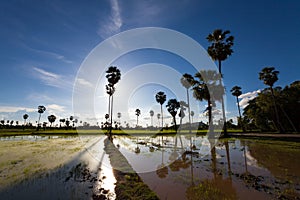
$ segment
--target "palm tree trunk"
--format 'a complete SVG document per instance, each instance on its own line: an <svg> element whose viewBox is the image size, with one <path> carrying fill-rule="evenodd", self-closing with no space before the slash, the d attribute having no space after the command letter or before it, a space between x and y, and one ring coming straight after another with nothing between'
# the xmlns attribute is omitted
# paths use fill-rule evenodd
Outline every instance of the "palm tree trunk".
<svg viewBox="0 0 300 200"><path fill-rule="evenodd" d="M189 121L189 133L191 133L191 122L190 111L190 107L189 96L188 87L187 90L187 99L188 107Z"/></svg>
<svg viewBox="0 0 300 200"><path fill-rule="evenodd" d="M111 103L110 110L111 108L110 113L110 118L111 116L110 125L110 133L109 134L111 138L112 134L112 123L113 119L112 121L113 113L113 94L111 97Z"/></svg>
<svg viewBox="0 0 300 200"><path fill-rule="evenodd" d="M225 109L224 98L222 95L221 100L222 106L222 110L224 125L224 137L227 137L228 136L227 131L226 118ZM219 72L221 76L220 83L221 85L222 83L222 79L223 77L221 69L221 60L218 60L219 68Z"/></svg>
<svg viewBox="0 0 300 200"><path fill-rule="evenodd" d="M162 103L161 106L161 112L162 124L162 130L163 128L163 116Z"/></svg>
<svg viewBox="0 0 300 200"><path fill-rule="evenodd" d="M208 101L208 118L209 132L209 136L213 136L212 135L214 131L212 120L212 108L210 98Z"/></svg>
<svg viewBox="0 0 300 200"><path fill-rule="evenodd" d="M110 106L111 96L109 94L109 99L108 110L108 114L110 114Z"/></svg>
<svg viewBox="0 0 300 200"><path fill-rule="evenodd" d="M137 117L137 123L136 127L138 127L138 114Z"/></svg>
<svg viewBox="0 0 300 200"><path fill-rule="evenodd" d="M275 114L277 123L277 128L280 133L282 133L284 131L282 126L281 125L279 118L278 112L277 108L276 101L274 94L273 88L271 87L270 86L271 93L273 100L275 110Z"/></svg>
<svg viewBox="0 0 300 200"><path fill-rule="evenodd" d="M175 130L177 134L177 127L176 120L176 116L173 117L173 118L175 126Z"/></svg>
<svg viewBox="0 0 300 200"><path fill-rule="evenodd" d="M246 132L242 119L241 114L239 103L238 98L238 96L236 96L237 103L239 115L241 125L243 132Z"/></svg>

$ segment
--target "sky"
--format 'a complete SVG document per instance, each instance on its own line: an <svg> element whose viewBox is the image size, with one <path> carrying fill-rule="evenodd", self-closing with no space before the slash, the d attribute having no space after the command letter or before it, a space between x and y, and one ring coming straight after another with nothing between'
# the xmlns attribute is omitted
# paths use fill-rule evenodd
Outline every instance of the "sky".
<svg viewBox="0 0 300 200"><path fill-rule="evenodd" d="M102 73L94 73L98 79L93 86L89 76L84 80L79 77L83 65L89 61L89 57L97 47L110 38L129 30L146 27L158 27L177 31L189 37L198 43L205 49L210 46L205 37L215 29L230 30L234 38L233 54L222 63L223 81L226 88L226 114L228 118L236 119L237 114L236 99L230 93L230 89L237 84L242 88L243 94L240 99L242 108L246 106L248 100L254 97L260 91L266 87L258 78L259 71L266 66L274 66L279 72L279 79L275 85L284 87L300 78L299 48L300 44L300 2L293 0L240 1L236 0L222 1L217 0L147 1L130 0L126 1L110 0L73 1L45 0L14 0L0 2L0 60L0 83L1 87L0 104L0 119L22 121L23 114L28 113L30 122L34 123L38 118L37 107L42 104L48 109L42 116L42 121L47 121L47 116L53 114L59 118L67 118L72 115L83 121L87 121L91 123L101 122L107 110L108 97L105 93L105 79ZM161 90L167 94L167 99L174 98L185 101L185 91L178 80L183 73L187 72L192 74L196 72L194 67L184 59L177 55L163 50L146 48L127 53L113 60L112 64L120 68L122 75L122 80L116 85L114 117L118 111L122 113L121 120L130 123L133 127L136 123L135 108L141 109L139 124L144 126L151 123L149 113L150 109L154 110L155 114L159 113L160 108L154 97L155 93ZM93 103L94 113L77 113L74 109L74 83L79 83L87 87L92 86L98 89L92 92L94 96ZM205 103L198 103L190 93L192 110L195 112L194 121L207 120L203 114ZM130 80L136 79L145 80L149 77L156 77L156 81L130 86ZM164 114L167 124L172 122L164 106ZM161 80L166 81L166 85L159 84ZM99 66L104 71L108 66ZM84 93L79 99L85 99ZM158 73L151 75L151 70ZM98 55L100 60L106 59ZM153 121L157 125L157 117ZM129 76L133 71L134 77Z"/></svg>

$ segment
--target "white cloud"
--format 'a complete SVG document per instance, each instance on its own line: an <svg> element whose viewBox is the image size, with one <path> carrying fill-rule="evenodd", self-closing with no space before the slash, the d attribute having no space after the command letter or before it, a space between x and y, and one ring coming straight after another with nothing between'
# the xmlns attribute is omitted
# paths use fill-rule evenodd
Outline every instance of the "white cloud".
<svg viewBox="0 0 300 200"><path fill-rule="evenodd" d="M46 85L55 87L65 89L71 89L73 83L70 81L69 80L70 78L47 71L43 69L37 67L33 67L34 75L39 79L43 81Z"/></svg>
<svg viewBox="0 0 300 200"><path fill-rule="evenodd" d="M239 96L239 99L241 99L239 103L239 105L243 108L245 108L248 104L248 102L256 97L257 97L258 93L262 92L260 91L262 90L257 90L255 91L246 93Z"/></svg>
<svg viewBox="0 0 300 200"><path fill-rule="evenodd" d="M111 8L111 12L110 16L107 20L103 22L102 19L100 23L102 23L99 28L98 33L102 38L105 38L117 33L121 31L120 30L123 24L123 21L121 15L121 9L119 5L118 0L110 0Z"/></svg>
<svg viewBox="0 0 300 200"><path fill-rule="evenodd" d="M47 105L46 107L50 113L53 112L64 112L65 111L65 107L60 105L54 104L49 104L51 105Z"/></svg>
<svg viewBox="0 0 300 200"><path fill-rule="evenodd" d="M78 78L77 80L78 84L83 85L81 86L92 87L93 86L90 82L82 78Z"/></svg>
<svg viewBox="0 0 300 200"><path fill-rule="evenodd" d="M16 112L20 111L33 112L37 110L33 108L24 107L14 106L13 106L0 106L0 113L3 112L7 113L10 112Z"/></svg>

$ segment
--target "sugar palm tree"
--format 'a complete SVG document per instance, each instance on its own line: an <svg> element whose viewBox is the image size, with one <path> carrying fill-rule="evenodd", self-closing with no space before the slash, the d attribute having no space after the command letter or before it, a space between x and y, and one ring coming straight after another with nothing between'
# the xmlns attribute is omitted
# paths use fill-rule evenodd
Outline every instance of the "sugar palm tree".
<svg viewBox="0 0 300 200"><path fill-rule="evenodd" d="M203 70L195 74L195 78L193 90L193 96L198 100L203 101L203 100L207 101L207 107L206 111L208 112L208 121L211 129L212 121L212 108L215 107L215 102L217 101L221 101L222 97L224 93L224 89L220 83L219 84L220 77L219 73L213 70Z"/></svg>
<svg viewBox="0 0 300 200"><path fill-rule="evenodd" d="M154 111L152 110L150 110L149 115L150 113L151 121L151 125L153 128L153 121Z"/></svg>
<svg viewBox="0 0 300 200"><path fill-rule="evenodd" d="M38 121L38 128L36 129L39 129L40 125L40 119L42 114L46 111L46 107L42 105L41 105L39 106L38 107L39 118Z"/></svg>
<svg viewBox="0 0 300 200"><path fill-rule="evenodd" d="M178 102L180 103L180 110L178 115L180 118L180 126L179 126L180 128L182 124L182 120L185 116L185 113L183 112L187 109L185 108L189 105L185 102L183 101Z"/></svg>
<svg viewBox="0 0 300 200"><path fill-rule="evenodd" d="M245 129L243 124L243 120L242 120L240 108L239 101L238 97L242 94L241 87L237 86L235 86L229 91L233 94L232 95L236 97L237 104L239 116L239 121L241 124L243 131L244 133L245 131Z"/></svg>
<svg viewBox="0 0 300 200"><path fill-rule="evenodd" d="M220 73L222 77L222 69L221 67L222 61L226 60L233 52L232 47L234 45L233 40L234 42L234 37L230 35L230 36L227 35L231 33L228 30L224 31L220 29L216 29L210 34L209 34L206 39L212 44L208 47L207 51L209 55L213 60L218 62L219 73ZM227 136L226 118L224 100L222 96L221 102L222 104L222 110L224 125L224 136ZM220 82L221 84L221 79Z"/></svg>
<svg viewBox="0 0 300 200"><path fill-rule="evenodd" d="M175 127L175 131L177 131L177 126L176 119L177 111L178 111L180 107L180 103L175 99L170 99L167 103L166 107L167 107L168 112L170 113L173 118L173 120Z"/></svg>
<svg viewBox="0 0 300 200"><path fill-rule="evenodd" d="M156 95L155 97L157 102L161 105L161 111L162 125L162 129L163 127L163 113L162 106L166 100L166 95L163 93L165 92L159 91Z"/></svg>
<svg viewBox="0 0 300 200"><path fill-rule="evenodd" d="M262 70L259 74L259 79L263 81L265 85L269 86L273 100L275 111L276 118L277 124L277 128L280 132L284 132L283 131L280 121L277 108L276 101L274 94L273 86L274 84L278 79L278 77L279 71L276 71L274 67L266 67L262 69Z"/></svg>
<svg viewBox="0 0 300 200"><path fill-rule="evenodd" d="M26 120L28 119L29 115L28 114L24 114L23 117L24 121L24 125L26 125Z"/></svg>
<svg viewBox="0 0 300 200"><path fill-rule="evenodd" d="M157 117L159 125L160 128L160 118L161 114L159 113L158 112Z"/></svg>
<svg viewBox="0 0 300 200"><path fill-rule="evenodd" d="M140 109L136 109L135 112L136 117L137 115L137 123L136 127L138 127L138 117L139 117L141 113Z"/></svg>
<svg viewBox="0 0 300 200"><path fill-rule="evenodd" d="M189 94L189 90L193 84L194 83L194 79L192 75L185 73L182 77L180 81L181 81L181 84L186 88L187 102L188 108L189 124L189 131L191 131L191 116L190 107Z"/></svg>
<svg viewBox="0 0 300 200"><path fill-rule="evenodd" d="M193 112L195 111L191 111L190 116L191 114L192 120L192 124L193 122L193 118L195 113Z"/></svg>
<svg viewBox="0 0 300 200"><path fill-rule="evenodd" d="M49 117L48 115L48 120L50 123L50 128L55 121L56 119L56 116L54 115L50 115Z"/></svg>
<svg viewBox="0 0 300 200"><path fill-rule="evenodd" d="M118 83L121 78L121 73L119 69L115 66L110 66L106 72L106 77L108 81L108 85L106 85L107 92L109 95L109 105L110 123L110 131L109 133L111 137L112 126L113 104L113 95L115 91L115 87L114 87L116 83Z"/></svg>

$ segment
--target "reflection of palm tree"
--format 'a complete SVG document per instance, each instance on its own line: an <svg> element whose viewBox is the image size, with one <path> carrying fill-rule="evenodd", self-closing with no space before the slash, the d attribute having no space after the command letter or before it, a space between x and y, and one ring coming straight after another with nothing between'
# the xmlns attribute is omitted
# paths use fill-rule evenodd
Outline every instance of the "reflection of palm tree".
<svg viewBox="0 0 300 200"><path fill-rule="evenodd" d="M239 120L238 120L242 127L243 132L245 132L245 127L244 129L243 121L241 115L240 107L238 97L242 94L241 89L241 87L237 86L235 86L229 91L233 93L231 94L236 97L237 104L239 115Z"/></svg>
<svg viewBox="0 0 300 200"><path fill-rule="evenodd" d="M162 148L161 150L162 154L162 158L161 165L158 165L156 172L156 174L157 174L159 178L166 178L168 174L168 168L169 167L165 166L164 161L164 149Z"/></svg>
<svg viewBox="0 0 300 200"><path fill-rule="evenodd" d="M180 81L181 81L181 84L186 88L187 96L188 111L189 117L189 130L191 133L191 113L190 109L189 94L189 88L193 85L194 79L192 75L185 73L187 74L183 74L183 75Z"/></svg>
<svg viewBox="0 0 300 200"><path fill-rule="evenodd" d="M232 47L234 43L233 44L234 37L232 36L227 37L228 34L230 34L230 31L226 30L227 31L222 31L221 29L217 29L213 31L213 33L208 35L206 39L211 43L207 50L208 53L213 60L218 61L219 72L222 76L221 63L221 62L227 59L233 52ZM224 125L224 136L227 136L226 118L225 113L225 108L223 96L222 97L221 101L222 105L222 109ZM220 83L221 85L221 81L220 79Z"/></svg>
<svg viewBox="0 0 300 200"><path fill-rule="evenodd" d="M162 124L161 125L163 129L163 114L162 105L166 100L166 94L165 96L164 92L161 91L157 93L155 97L157 102L161 105L161 112Z"/></svg>
<svg viewBox="0 0 300 200"><path fill-rule="evenodd" d="M141 113L140 109L136 109L135 112L136 117L137 115L137 123L136 127L138 127L138 117L139 117Z"/></svg>
<svg viewBox="0 0 300 200"><path fill-rule="evenodd" d="M175 131L177 131L176 116L177 112L180 107L180 103L175 99L170 99L167 104L166 106L168 111L171 115L173 118L173 119L175 126Z"/></svg>

